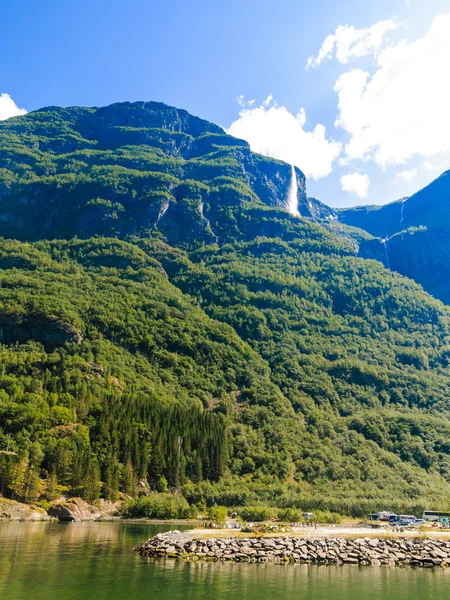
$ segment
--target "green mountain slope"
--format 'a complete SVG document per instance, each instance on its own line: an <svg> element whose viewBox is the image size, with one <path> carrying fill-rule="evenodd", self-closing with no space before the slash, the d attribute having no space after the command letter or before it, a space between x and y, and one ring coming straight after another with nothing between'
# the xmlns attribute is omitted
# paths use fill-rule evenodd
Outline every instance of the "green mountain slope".
<svg viewBox="0 0 450 600"><path fill-rule="evenodd" d="M354 242L307 219L290 216L283 208L290 183L291 167L251 153L247 145L226 135L220 128L165 105L136 103L96 109L45 109L1 124L0 259L0 448L9 445L19 456L0 458L0 493L28 499L55 494L59 486L90 499L117 496L118 491L134 494L139 480L147 479L154 489L181 488L189 501L232 505L268 502L283 506L319 507L359 514L388 502L394 507L447 506L450 489L449 309L426 294L420 286L384 268L379 262L355 257ZM296 171L299 204L308 205L302 173Z"/></svg>
<svg viewBox="0 0 450 600"><path fill-rule="evenodd" d="M247 143L227 135L221 128L163 104L139 102L118 104L98 109L49 107L20 118L0 123L0 234L27 240L56 237L111 235L122 237L132 234L146 234L158 227L170 241L193 243L216 241L218 235L210 228L208 212L221 212L238 197L241 201L262 202L270 206L284 206L291 181L291 169L288 165L253 154ZM309 214L303 173L297 170L298 195L303 214Z"/></svg>

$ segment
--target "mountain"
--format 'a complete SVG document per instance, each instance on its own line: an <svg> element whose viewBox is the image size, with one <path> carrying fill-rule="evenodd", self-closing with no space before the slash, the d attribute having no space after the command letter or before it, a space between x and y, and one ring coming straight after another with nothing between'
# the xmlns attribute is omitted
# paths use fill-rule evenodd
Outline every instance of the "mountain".
<svg viewBox="0 0 450 600"><path fill-rule="evenodd" d="M108 235L123 237L132 234L146 234L157 226L169 241L190 243L213 242L218 238L208 222L237 200L254 202L273 207L284 207L291 182L291 166L252 153L247 143L227 135L221 128L182 111L159 103L120 103L99 109L49 107L30 114L23 119L14 119L0 124L2 147L0 162L0 235L29 240L57 237ZM306 217L311 214L305 191L305 177L296 169L299 208Z"/></svg>
<svg viewBox="0 0 450 600"><path fill-rule="evenodd" d="M450 171L447 171L429 185L410 197L382 206L359 207L337 211L339 222L365 230L375 238L363 241L359 248L359 255L366 258L376 258L392 269L420 283L428 292L450 305L450 245L449 241L450 229Z"/></svg>
<svg viewBox="0 0 450 600"><path fill-rule="evenodd" d="M138 484L157 490L180 489L190 504L300 506L361 515L387 503L398 510L447 505L450 488L450 309L424 292L419 284L385 268L380 262L355 256L356 247L370 242L371 235L337 220L338 213L307 196L304 174L286 164L252 153L246 143L227 135L221 128L164 104L138 102L99 108L47 108L0 123L0 445L17 456L0 455L0 493L24 500L50 499L63 490L90 500L136 494ZM291 187L296 187L300 216L289 215L285 207Z"/></svg>

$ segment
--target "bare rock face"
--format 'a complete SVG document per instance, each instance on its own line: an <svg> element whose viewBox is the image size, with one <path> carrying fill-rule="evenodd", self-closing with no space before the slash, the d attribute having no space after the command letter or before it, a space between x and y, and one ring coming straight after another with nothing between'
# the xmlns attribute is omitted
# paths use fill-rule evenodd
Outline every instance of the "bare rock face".
<svg viewBox="0 0 450 600"><path fill-rule="evenodd" d="M43 315L20 315L0 314L0 343L8 344L19 343L25 343L29 340L34 340L40 342L48 349L52 350L68 342L72 343L81 344L83 337L81 333L72 325L56 318Z"/></svg>
<svg viewBox="0 0 450 600"><path fill-rule="evenodd" d="M71 499L65 499L54 502L49 510L50 515L57 518L61 521L88 521L97 520L104 518L116 516L120 502L109 502L101 499L97 505L92 505L88 503L80 498L73 498Z"/></svg>
<svg viewBox="0 0 450 600"><path fill-rule="evenodd" d="M315 198L310 197L299 198L299 214L314 221L322 222L320 221L332 221L337 220L337 213L330 207Z"/></svg>
<svg viewBox="0 0 450 600"><path fill-rule="evenodd" d="M27 521L44 521L52 519L43 508L6 499L0 497L0 520Z"/></svg>

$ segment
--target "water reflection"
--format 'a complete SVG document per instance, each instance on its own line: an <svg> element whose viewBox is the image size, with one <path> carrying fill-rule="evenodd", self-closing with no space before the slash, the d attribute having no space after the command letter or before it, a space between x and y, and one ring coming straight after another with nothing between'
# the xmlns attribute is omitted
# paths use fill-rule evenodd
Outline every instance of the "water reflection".
<svg viewBox="0 0 450 600"><path fill-rule="evenodd" d="M228 563L208 563L200 562L184 564L174 560L167 560L156 564L159 578L164 578L167 586L167 598L179 599L220 598L270 599L277 598L312 600L379 600L447 600L450 596L450 570L431 571L427 570L371 567L343 566L272 565L268 564L255 565ZM181 584L183 592L179 593Z"/></svg>
<svg viewBox="0 0 450 600"><path fill-rule="evenodd" d="M296 565L253 565L226 563L184 563L174 560L148 561L135 554L132 549L137 543L169 527L159 527L143 524L95 523L46 524L42 523L0 523L0 598L10 600L82 600L91 599L120 600L152 598L159 600L241 599L250 600L283 599L312 600L442 600L450 598L450 570L402 569L398 568L314 566Z"/></svg>

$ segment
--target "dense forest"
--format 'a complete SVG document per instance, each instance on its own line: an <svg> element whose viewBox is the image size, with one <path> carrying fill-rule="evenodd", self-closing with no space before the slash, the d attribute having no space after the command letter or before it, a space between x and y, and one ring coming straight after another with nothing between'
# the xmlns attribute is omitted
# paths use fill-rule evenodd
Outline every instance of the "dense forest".
<svg viewBox="0 0 450 600"><path fill-rule="evenodd" d="M157 103L134 103L96 109L46 109L0 123L0 409L0 447L15 454L0 454L0 494L29 502L50 501L65 493L88 499L130 497L152 490L162 493L177 491L192 507L268 505L361 514L387 505L399 510L416 507L449 508L450 489L450 308L428 295L419 285L385 268L380 262L356 257L355 234L288 214L284 207L291 174L290 166L251 153L245 142L229 137L217 126ZM296 171L299 204L308 207L304 176Z"/></svg>

